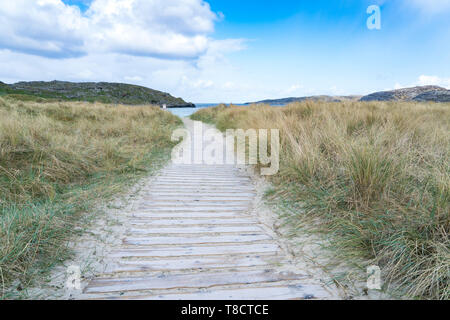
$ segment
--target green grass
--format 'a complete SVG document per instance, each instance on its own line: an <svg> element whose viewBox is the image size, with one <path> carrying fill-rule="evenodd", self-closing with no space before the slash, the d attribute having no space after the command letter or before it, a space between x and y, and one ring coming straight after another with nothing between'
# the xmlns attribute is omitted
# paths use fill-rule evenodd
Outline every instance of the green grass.
<svg viewBox="0 0 450 320"><path fill-rule="evenodd" d="M381 267L386 286L397 286L403 295L410 298L431 299L450 299L450 293L450 116L450 104L418 103L361 103L355 102L335 103L306 102L292 104L284 108L274 108L262 105L258 106L204 109L193 115L192 119L214 123L221 131L229 128L280 129L281 141L280 172L269 179L274 185L268 196L280 204L292 208L283 215L284 222L292 229L291 233L301 232L303 226L326 237L337 260L364 269L367 265L376 264Z"/></svg>
<svg viewBox="0 0 450 320"><path fill-rule="evenodd" d="M0 98L0 285L2 298L17 298L22 294L19 289L24 290L52 268L71 255L66 243L95 216L95 209L100 204L125 191L140 178L151 173L168 160L170 151L174 144L170 139L172 130L181 125L181 121L171 114L152 106L132 107L116 107L98 104L88 105L80 103L45 103L27 102Z"/></svg>
<svg viewBox="0 0 450 320"><path fill-rule="evenodd" d="M182 99L173 97L166 93L151 89L139 86L119 83L101 83L97 84L87 83L72 83L66 82L55 81L51 82L32 82L22 83L10 86L0 83L0 95L7 95L17 100L26 101L48 102L55 101L69 101L74 102L79 101L95 103L135 105L150 104L159 105L163 104L174 105L186 104Z"/></svg>
<svg viewBox="0 0 450 320"><path fill-rule="evenodd" d="M218 117L220 113L226 110L227 110L228 106L221 104L223 105L216 106L218 107L204 109L204 111L202 112L197 112L191 115L190 117L192 120L201 121L206 123L213 124L217 125L218 123L217 117ZM228 125L232 125L231 123Z"/></svg>

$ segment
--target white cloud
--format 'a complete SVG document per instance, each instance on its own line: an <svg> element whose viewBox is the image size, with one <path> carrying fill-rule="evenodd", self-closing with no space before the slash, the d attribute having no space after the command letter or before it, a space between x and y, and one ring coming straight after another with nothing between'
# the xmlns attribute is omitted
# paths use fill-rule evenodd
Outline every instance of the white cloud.
<svg viewBox="0 0 450 320"><path fill-rule="evenodd" d="M214 82L210 80L206 80L200 79L199 80L188 82L187 85L193 87L191 88L200 89L206 89L210 88L214 86Z"/></svg>
<svg viewBox="0 0 450 320"><path fill-rule="evenodd" d="M209 4L201 0L94 0L89 8L83 15L76 6L65 5L61 0L15 0L3 2L0 8L0 47L22 52L49 57L66 57L103 52L113 52L139 56L148 56L171 59L196 59L216 45L216 41L208 37L214 30L214 24L218 17L210 8Z"/></svg>
<svg viewBox="0 0 450 320"><path fill-rule="evenodd" d="M84 45L84 35L87 29L88 24L88 20L81 15L80 11L77 7L64 5L60 0L16 0L14 1L2 1L0 8L0 47L7 48L12 50L53 57L81 55L85 50Z"/></svg>
<svg viewBox="0 0 450 320"><path fill-rule="evenodd" d="M402 89L407 87L408 86L403 86L399 83L396 83L394 86L394 90ZM384 90L387 91L391 90L392 89L388 88L386 89Z"/></svg>
<svg viewBox="0 0 450 320"><path fill-rule="evenodd" d="M86 14L89 20L91 29L87 38L88 46L106 52L111 51L137 55L176 58L195 58L207 51L210 41L207 35L214 31L214 22L218 17L211 11L209 5L201 0L95 0Z"/></svg>
<svg viewBox="0 0 450 320"><path fill-rule="evenodd" d="M400 89L412 87L417 86L424 86L431 85L443 87L447 89L450 89L450 78L444 78L436 76L422 75L418 77L418 79L414 83L407 85L405 85L398 83L395 84L394 89ZM388 90L392 90L390 89L385 89Z"/></svg>
<svg viewBox="0 0 450 320"><path fill-rule="evenodd" d="M290 86L290 87L286 89L285 93L289 95L293 94L297 94L297 93L301 92L304 87L303 85L297 83Z"/></svg>
<svg viewBox="0 0 450 320"><path fill-rule="evenodd" d="M143 81L143 78L139 76L126 76L125 75L124 80L128 82L133 82L135 83Z"/></svg>
<svg viewBox="0 0 450 320"><path fill-rule="evenodd" d="M443 87L450 89L450 78L441 78L437 76L433 76L421 75L419 78L417 83L422 86L427 85L435 85Z"/></svg>

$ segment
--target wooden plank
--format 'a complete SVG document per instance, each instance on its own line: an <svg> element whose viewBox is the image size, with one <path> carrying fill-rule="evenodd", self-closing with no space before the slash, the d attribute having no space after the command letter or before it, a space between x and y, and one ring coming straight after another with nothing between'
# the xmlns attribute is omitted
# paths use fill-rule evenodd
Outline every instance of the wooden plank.
<svg viewBox="0 0 450 320"><path fill-rule="evenodd" d="M210 187L217 188L222 188L226 190L228 189L235 190L233 189L240 190L250 190L254 191L255 190L253 185L249 184L234 184L229 186L227 185L210 185L212 184L205 185L193 183L175 184L160 182L155 181L149 188L149 190L162 188L164 190L171 190L171 187L176 188L189 188L193 189L197 188L202 189L206 189Z"/></svg>
<svg viewBox="0 0 450 320"><path fill-rule="evenodd" d="M252 184L251 180L247 179L248 180L236 179L229 179L227 180L215 178L213 179L187 179L179 178L177 179L173 178L169 178L159 177L153 182L157 183L186 184L214 184L221 183L225 185L231 184L232 185L240 185L238 184L245 185L252 185Z"/></svg>
<svg viewBox="0 0 450 320"><path fill-rule="evenodd" d="M308 285L295 284L287 286L283 285L277 286L248 288L228 289L214 290L216 289L202 290L191 293L177 293L157 295L116 296L106 297L105 300L168 300L197 301L220 300L248 301L257 300L273 301L276 300L309 300L326 299L330 297L330 294L322 287L318 285Z"/></svg>
<svg viewBox="0 0 450 320"><path fill-rule="evenodd" d="M253 198L247 197L212 197L183 197L175 198L177 197L157 196L149 196L144 198L145 202L143 203L162 204L174 204L187 203L189 204L194 203L207 205L211 204L216 205L221 204L225 204L233 206L238 205L247 205L253 201Z"/></svg>
<svg viewBox="0 0 450 320"><path fill-rule="evenodd" d="M195 168L191 166L184 168L166 168L162 171L163 173L168 172L175 172L185 174L187 174L191 172L211 172L230 173L235 173L246 174L246 172L238 169L236 167L232 168L219 167L219 166L215 167L211 167L206 165L202 165L204 166L202 167Z"/></svg>
<svg viewBox="0 0 450 320"><path fill-rule="evenodd" d="M205 202L205 204L226 204L232 206L236 204L238 205L242 205L242 203L248 203L252 201L252 197L240 197L236 196L226 197L201 196L191 195L193 196L178 196L180 197L172 196L173 197L167 196L147 196L143 198L144 202L142 203L151 203L156 204L160 203L167 204L178 204L181 202L191 203L194 202L198 202L200 203Z"/></svg>
<svg viewBox="0 0 450 320"><path fill-rule="evenodd" d="M226 243L240 243L262 241L267 240L271 240L272 238L265 234L241 234L237 235L228 235L206 236L187 237L179 236L169 236L139 237L128 237L123 240L123 243L127 245L134 245L138 246L153 245L193 244Z"/></svg>
<svg viewBox="0 0 450 320"><path fill-rule="evenodd" d="M169 174L166 174L156 177L157 180L162 179L169 179L178 180L178 179L194 181L202 180L213 181L237 181L241 182L252 183L252 180L247 176L231 175L209 174L205 174L183 175Z"/></svg>
<svg viewBox="0 0 450 320"><path fill-rule="evenodd" d="M147 212L172 213L206 213L229 212L240 212L245 211L249 209L249 207L239 206L232 207L224 206L220 206L194 207L196 206L175 207L165 206L167 207L160 206L156 206L142 205L137 209L142 212Z"/></svg>
<svg viewBox="0 0 450 320"><path fill-rule="evenodd" d="M224 226L212 226L178 227L157 227L149 228L148 226L144 226L139 228L132 228L129 230L129 234L138 234L142 235L147 234L193 234L214 233L229 233L252 232L263 232L263 229L256 225L250 225L246 226L234 226L230 227Z"/></svg>
<svg viewBox="0 0 450 320"><path fill-rule="evenodd" d="M247 175L231 174L228 173L224 174L216 173L212 174L208 173L199 173L189 174L170 172L164 172L164 173L158 176L159 179L159 177L170 178L181 178L185 179L196 178L206 178L211 179L215 178L224 179L250 179Z"/></svg>
<svg viewBox="0 0 450 320"><path fill-rule="evenodd" d="M256 244L227 245L221 246L173 246L161 248L122 249L112 251L111 256L114 257L126 258L137 257L147 258L152 257L174 257L197 256L237 254L241 254L245 255L250 254L270 254L272 255L279 251L279 246L274 243L260 243Z"/></svg>
<svg viewBox="0 0 450 320"><path fill-rule="evenodd" d="M142 209L139 213L135 213L131 215L131 217L138 218L182 218L208 218L206 219L215 218L223 218L242 217L246 217L240 211L222 212L223 211L213 212L161 212L163 211L155 212L143 212Z"/></svg>
<svg viewBox="0 0 450 320"><path fill-rule="evenodd" d="M216 185L224 185L224 186L228 185L237 186L235 185L246 186L252 186L252 185L249 180L241 181L243 180L226 180L228 181L217 179L212 179L208 180L202 179L197 180L193 179L170 179L160 178L155 181L155 183L166 184L166 183L175 184L183 184Z"/></svg>
<svg viewBox="0 0 450 320"><path fill-rule="evenodd" d="M233 187L217 186L213 187L209 186L202 187L197 185L188 187L184 186L179 187L167 185L163 186L159 185L158 187L152 186L151 188L147 189L149 193L156 192L167 192L171 193L186 192L191 193L189 194L200 192L210 193L212 192L216 194L227 193L255 193L255 189L252 187L247 187L237 186Z"/></svg>
<svg viewBox="0 0 450 320"><path fill-rule="evenodd" d="M213 171L219 171L221 170L225 172L234 172L232 171L238 172L242 172L235 165L221 164L213 164L211 165L203 163L201 164L192 164L176 165L168 167L164 170L175 170L184 172L187 170L196 171L194 170Z"/></svg>
<svg viewBox="0 0 450 320"><path fill-rule="evenodd" d="M261 266L270 265L280 259L279 257L269 256L211 256L207 257L188 258L180 259L167 259L145 260L121 260L117 266L114 266L107 271L107 273L124 272L134 272L157 271L196 269L198 270L214 268L235 268Z"/></svg>
<svg viewBox="0 0 450 320"><path fill-rule="evenodd" d="M229 185L234 186L238 185L243 186L250 186L252 185L248 182L250 181L231 180L225 181L218 179L205 180L177 179L163 179L161 178L156 180L155 183L166 184L164 183L177 184L186 184L193 185L191 184L208 185L221 185L225 186Z"/></svg>
<svg viewBox="0 0 450 320"><path fill-rule="evenodd" d="M85 289L84 293L96 293L119 292L146 290L171 289L182 288L210 288L216 286L262 283L276 282L290 280L297 280L304 279L306 276L290 273L278 273L271 271L248 271L246 272L234 272L202 273L183 275L171 275L156 277L152 276L146 277L132 277L126 278L104 279L99 278L92 281Z"/></svg>
<svg viewBox="0 0 450 320"><path fill-rule="evenodd" d="M130 221L130 224L133 225L146 227L163 226L191 226L195 225L196 226L221 225L225 226L234 225L246 225L257 224L258 222L257 220L249 218L210 219L151 219L144 219L135 219Z"/></svg>
<svg viewBox="0 0 450 320"><path fill-rule="evenodd" d="M236 182L220 183L222 182L199 182L197 183L188 181L172 182L156 181L151 185L154 187L170 186L175 187L226 187L230 188L237 187L250 187L253 185L248 184L244 184Z"/></svg>
<svg viewBox="0 0 450 320"><path fill-rule="evenodd" d="M251 183L251 180L248 178L238 177L234 176L229 178L222 178L215 175L213 176L207 175L203 176L197 175L198 176L185 177L181 177L176 175L172 176L168 176L164 175L159 177L158 176L157 181L168 181L172 182L181 181L186 181L199 182L203 181L208 182L212 181L213 182L237 182L241 183L245 182L247 183Z"/></svg>
<svg viewBox="0 0 450 320"><path fill-rule="evenodd" d="M196 171L205 171L210 172L208 171L219 172L217 171L226 172L243 172L234 165L210 165L202 163L203 164L194 164L178 165L165 168L165 170L174 170L179 172Z"/></svg>
<svg viewBox="0 0 450 320"><path fill-rule="evenodd" d="M152 208L152 207L165 209L168 208L177 208L181 207L192 208L192 207L203 208L232 207L232 208L237 207L248 207L252 201L247 200L233 201L225 201L227 200L219 201L212 201L206 202L208 201L203 202L198 199L192 199L190 200L182 200L160 201L156 200L154 201L150 200L142 201L141 203L141 207L146 206L144 207Z"/></svg>
<svg viewBox="0 0 450 320"><path fill-rule="evenodd" d="M154 199L162 199L166 200L171 199L185 199L189 200L191 197L195 197L197 199L212 199L219 200L224 198L239 199L249 199L255 197L256 193L232 192L218 194L215 192L204 192L201 194L190 192L171 192L167 191L163 192L159 191L153 191L144 196Z"/></svg>
<svg viewBox="0 0 450 320"><path fill-rule="evenodd" d="M201 201L221 203L225 203L229 204L233 202L248 202L254 199L255 195L251 196L242 196L238 194L215 196L208 194L204 195L199 192L193 192L189 195L182 195L166 193L158 195L151 193L144 195L142 199L144 203L149 202L170 202L168 203L183 201L189 202L196 201Z"/></svg>

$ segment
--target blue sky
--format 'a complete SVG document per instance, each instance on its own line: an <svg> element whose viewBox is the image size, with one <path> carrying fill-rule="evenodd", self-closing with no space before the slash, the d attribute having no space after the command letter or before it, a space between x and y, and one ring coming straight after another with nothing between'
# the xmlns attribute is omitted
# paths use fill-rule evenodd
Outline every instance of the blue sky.
<svg viewBox="0 0 450 320"><path fill-rule="evenodd" d="M337 93L341 94L360 93L399 86L414 84L421 75L434 75L444 79L450 77L450 13L425 12L423 7L405 4L400 1L387 1L381 4L382 30L369 30L366 26L367 15L366 8L377 1L325 1L278 1L266 6L260 6L257 1L247 1L242 11L238 1L211 1L212 8L225 12L226 19L217 27L217 33L222 37L242 37L250 40L247 49L233 56L233 61L251 71L260 82L267 82L271 79L288 85L295 82L314 93Z"/></svg>
<svg viewBox="0 0 450 320"><path fill-rule="evenodd" d="M0 80L7 82L27 80L113 81L134 83L165 91L195 102L244 102L272 98L321 94L364 94L375 91L417 85L435 84L450 88L450 0L317 0L313 1L197 0L42 0L40 5L30 0L18 0L8 8L0 8L0 65ZM381 12L381 30L368 30L366 22L370 15L365 12L370 5L379 5ZM28 3L30 8L26 14L20 11Z"/></svg>
<svg viewBox="0 0 450 320"><path fill-rule="evenodd" d="M90 0L64 0L62 2L68 5L72 5L77 6L82 10L80 11L86 12L89 7L92 1Z"/></svg>

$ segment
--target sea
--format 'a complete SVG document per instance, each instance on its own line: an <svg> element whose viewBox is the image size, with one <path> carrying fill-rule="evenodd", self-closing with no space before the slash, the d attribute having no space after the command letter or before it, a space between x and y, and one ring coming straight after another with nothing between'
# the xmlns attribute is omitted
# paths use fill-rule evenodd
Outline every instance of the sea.
<svg viewBox="0 0 450 320"><path fill-rule="evenodd" d="M194 113L200 110L201 109L218 106L217 105L219 104L203 103L197 103L199 104L195 104L197 108L169 108L166 110L177 116L181 118L188 117L189 117Z"/></svg>
<svg viewBox="0 0 450 320"><path fill-rule="evenodd" d="M201 109L213 107L220 105L216 103L197 103L195 108L171 108L167 109L168 111L181 118L188 117L189 117L193 114ZM232 105L239 106L247 106L249 105L243 104L234 104ZM283 105L276 105L277 107L280 106L285 106Z"/></svg>

